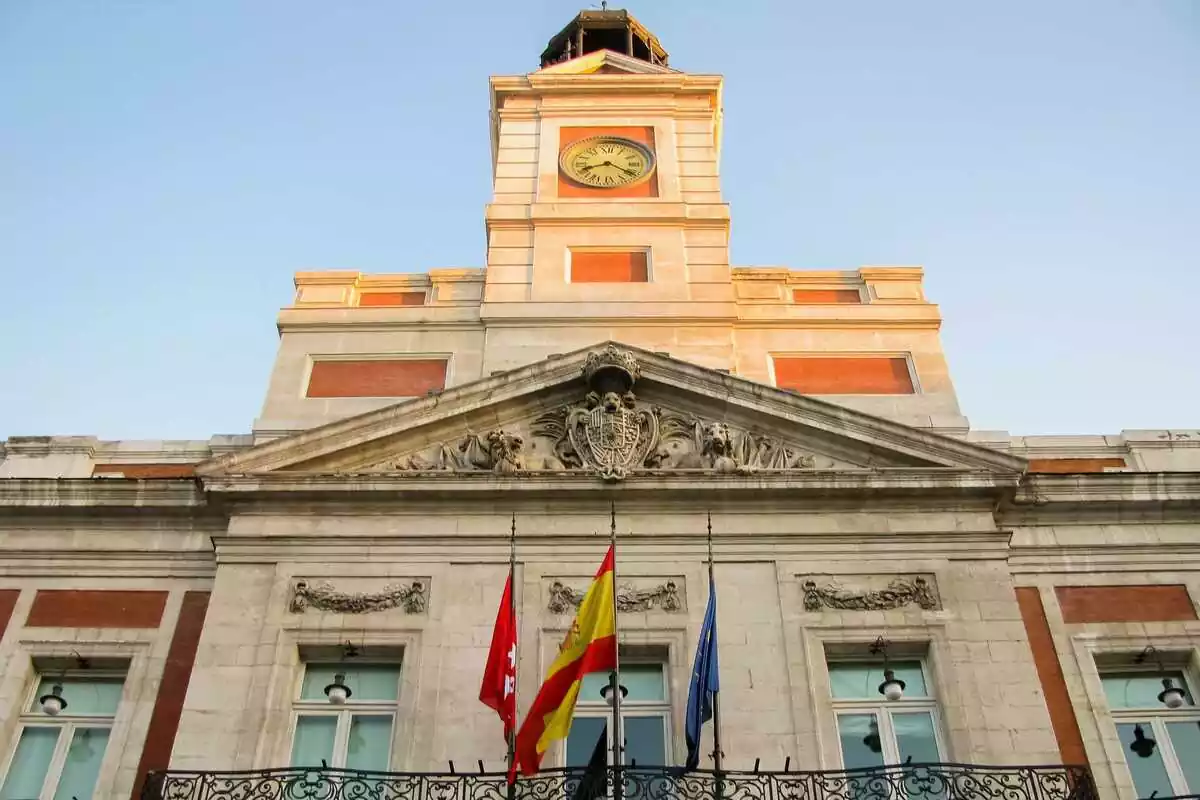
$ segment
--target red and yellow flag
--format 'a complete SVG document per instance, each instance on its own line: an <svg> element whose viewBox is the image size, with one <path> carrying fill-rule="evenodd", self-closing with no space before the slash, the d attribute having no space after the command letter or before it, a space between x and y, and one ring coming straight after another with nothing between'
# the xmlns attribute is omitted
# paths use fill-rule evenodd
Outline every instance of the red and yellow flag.
<svg viewBox="0 0 1200 800"><path fill-rule="evenodd" d="M553 741L567 738L584 674L596 672L605 672L615 668L617 655L616 624L614 609L614 552L611 546L584 598L574 621L516 737L516 756L523 775L533 775L538 772L543 755Z"/></svg>

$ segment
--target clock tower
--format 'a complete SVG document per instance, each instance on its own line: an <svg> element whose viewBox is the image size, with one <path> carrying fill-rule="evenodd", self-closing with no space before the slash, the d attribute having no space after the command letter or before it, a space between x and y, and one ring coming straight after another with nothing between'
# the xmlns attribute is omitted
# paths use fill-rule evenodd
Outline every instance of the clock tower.
<svg viewBox="0 0 1200 800"><path fill-rule="evenodd" d="M702 366L726 369L733 367L733 325L737 315L728 255L729 209L720 194L721 76L684 73L669 66L668 55L656 38L625 10L583 11L549 42L536 73L491 78L491 137L495 194L486 209L487 265L481 316L487 332L484 375L609 339L681 356Z"/></svg>

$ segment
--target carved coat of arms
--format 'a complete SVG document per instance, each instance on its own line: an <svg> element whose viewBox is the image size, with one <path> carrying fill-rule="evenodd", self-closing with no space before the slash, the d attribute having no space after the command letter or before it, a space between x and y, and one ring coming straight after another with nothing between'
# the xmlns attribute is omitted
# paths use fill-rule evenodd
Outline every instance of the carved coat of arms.
<svg viewBox="0 0 1200 800"><path fill-rule="evenodd" d="M622 396L610 390L602 395L592 392L588 394L586 407L573 409L567 415L566 426L569 440L576 453L581 454L585 462L593 465L600 477L606 480L622 480L630 469L639 468L658 438L658 418L654 412L636 408L632 392Z"/></svg>

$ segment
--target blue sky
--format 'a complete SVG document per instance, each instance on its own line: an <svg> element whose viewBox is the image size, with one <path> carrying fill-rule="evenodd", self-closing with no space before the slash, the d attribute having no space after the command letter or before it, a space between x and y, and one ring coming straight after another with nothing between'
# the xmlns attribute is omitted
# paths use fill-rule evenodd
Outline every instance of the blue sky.
<svg viewBox="0 0 1200 800"><path fill-rule="evenodd" d="M196 438L247 431L258 414L276 346L275 313L291 298L293 272L319 268L395 272L484 264L482 210L490 194L487 75L530 72L546 41L580 9L573 2L317 2L313 0L5 0L0 9L0 436L58 433L120 438ZM947 317L942 336L961 403L974 428L1027 433L1115 433L1124 428L1200 427L1200 332L1200 3L1193 0L1010 0L1004 3L643 0L629 7L664 42L677 68L726 75L723 182L733 213L733 263L846 270L865 264L923 264L929 294Z"/></svg>

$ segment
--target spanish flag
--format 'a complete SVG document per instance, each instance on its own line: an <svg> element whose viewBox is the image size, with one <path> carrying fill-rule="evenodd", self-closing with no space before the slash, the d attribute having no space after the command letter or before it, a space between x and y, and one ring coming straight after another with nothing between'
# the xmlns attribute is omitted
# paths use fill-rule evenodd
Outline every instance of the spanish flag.
<svg viewBox="0 0 1200 800"><path fill-rule="evenodd" d="M584 598L574 621L516 737L516 756L522 773L528 776L538 773L542 757L553 741L567 738L583 676L588 673L609 671L615 668L617 655L616 624L614 609L614 550L611 546Z"/></svg>

